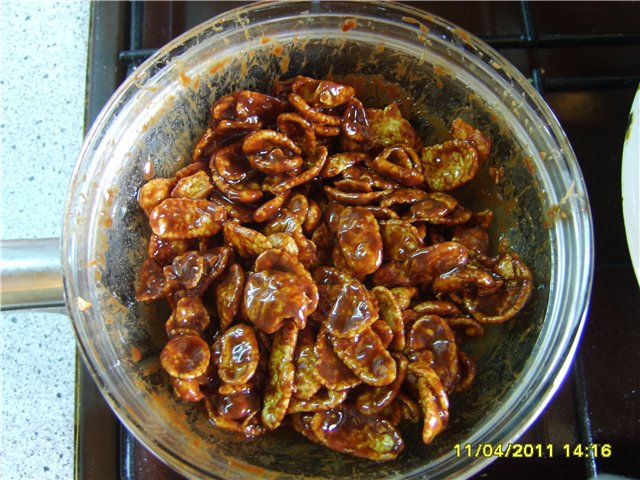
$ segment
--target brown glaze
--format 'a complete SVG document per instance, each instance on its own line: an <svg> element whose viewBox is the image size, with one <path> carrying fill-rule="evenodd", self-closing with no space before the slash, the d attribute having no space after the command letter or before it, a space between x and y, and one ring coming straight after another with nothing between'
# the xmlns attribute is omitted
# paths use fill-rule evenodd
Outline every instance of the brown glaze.
<svg viewBox="0 0 640 480"><path fill-rule="evenodd" d="M477 150L467 143L459 140L452 140L439 145L424 148L421 153L422 166L426 180L430 188L435 191L447 191L458 187L471 180L475 175L478 169L478 155Z"/></svg>
<svg viewBox="0 0 640 480"><path fill-rule="evenodd" d="M263 173L270 175L279 175L293 171L299 168L303 162L302 157L300 157L301 150L292 139L281 133L273 130L258 130L247 135L244 139L242 148L253 168Z"/></svg>
<svg viewBox="0 0 640 480"><path fill-rule="evenodd" d="M295 356L295 384L294 393L296 399L303 400L308 400L314 396L321 386L319 376L316 370L317 357L315 349L315 340L316 336L310 325L301 331L298 340Z"/></svg>
<svg viewBox="0 0 640 480"><path fill-rule="evenodd" d="M301 326L305 326L306 318L309 313L308 308L310 301L306 295L304 281L298 276L290 273L261 271L249 275L246 284L244 296L244 306L247 317L259 328L267 333L275 333L282 325L285 320L293 318Z"/></svg>
<svg viewBox="0 0 640 480"><path fill-rule="evenodd" d="M195 378L205 373L210 361L210 352L209 347L203 339L195 335L185 335L172 338L165 346L161 353L160 358L161 364L163 368L170 376L187 380Z"/></svg>
<svg viewBox="0 0 640 480"><path fill-rule="evenodd" d="M358 85L299 76L274 84L273 95L242 90L220 97L211 107L209 122L194 145L191 162L169 178L150 178L138 193L138 203L148 217L152 233L137 288L137 299L147 302L165 298L173 311L165 323L167 342L159 358L177 397L187 402L204 402L211 425L252 439L288 422L308 439L337 451L376 461L394 460L405 448L396 426L404 419L414 422L423 419L423 441L428 444L448 425L448 394L470 388L477 369L472 359L458 348L458 343L483 334L485 324L504 322L519 313L533 292L532 275L521 258L503 249L498 257L489 257L489 227L494 217L490 209L474 213L447 192L471 180L491 152L491 139L458 117L450 126L451 141L425 146L399 107L411 107L391 86L385 87L388 103L385 108L367 108L356 96Z"/></svg>
<svg viewBox="0 0 640 480"><path fill-rule="evenodd" d="M331 335L341 338L352 338L365 329L378 319L378 311L365 287L361 283L354 279L350 280L342 284L339 290L336 289L332 291L335 295L329 302L330 308L327 313L325 319L327 330Z"/></svg>
<svg viewBox="0 0 640 480"><path fill-rule="evenodd" d="M255 373L258 366L260 353L259 351L258 342L253 329L249 326L245 324L237 324L227 330L217 339L212 348L213 355L218 368L218 374L221 380L229 385L241 385L249 381Z"/></svg>
<svg viewBox="0 0 640 480"><path fill-rule="evenodd" d="M294 321L289 321L274 336L269 359L267 377L264 393L261 414L262 423L268 430L273 430L280 424L286 413L294 390L295 372L294 354L299 330Z"/></svg>
<svg viewBox="0 0 640 480"><path fill-rule="evenodd" d="M398 393L405 379L407 370L408 362L405 356L399 353L392 354L397 366L397 372L396 377L393 382L389 385L381 387L375 387L367 386L362 389L357 397L355 402L357 410L366 415L372 415L381 411L391 403Z"/></svg>
<svg viewBox="0 0 640 480"><path fill-rule="evenodd" d="M149 222L154 234L161 238L169 240L178 240L214 236L222 227L223 222L226 218L226 211L215 204L206 200L197 200L178 198L167 198L151 211L149 218Z"/></svg>
<svg viewBox="0 0 640 480"><path fill-rule="evenodd" d="M341 213L337 222L337 239L347 264L354 273L364 275L375 272L382 263L382 241L379 226L374 215L366 209L346 207Z"/></svg>
<svg viewBox="0 0 640 480"><path fill-rule="evenodd" d="M454 388L458 379L458 352L454 336L446 321L436 315L426 315L415 322L408 333L405 351L410 359L415 358L418 353L425 350L430 351L432 360L430 366L436 373L447 391Z"/></svg>
<svg viewBox="0 0 640 480"><path fill-rule="evenodd" d="M408 187L418 186L424 183L425 179L421 171L422 169L417 153L409 146L405 145L394 145L387 148L377 155L374 160L370 162L369 166L375 171Z"/></svg>
<svg viewBox="0 0 640 480"><path fill-rule="evenodd" d="M479 161L483 162L487 160L490 154L492 146L492 143L490 139L472 126L459 118L457 118L452 121L451 128L451 134L453 138L469 142L477 151Z"/></svg>
<svg viewBox="0 0 640 480"><path fill-rule="evenodd" d="M316 372L321 384L328 389L333 390L343 390L351 388L359 384L360 380L351 371L340 359L336 354L333 347L328 338L326 332L321 330L318 335L315 347L315 352L317 357L316 366Z"/></svg>
<svg viewBox="0 0 640 480"><path fill-rule="evenodd" d="M359 457L377 461L394 459L404 450L404 444L398 431L386 420L381 420L373 416L362 415L352 407L343 407L323 412L315 413L311 421L311 428L317 439L324 445L333 450L347 453Z"/></svg>
<svg viewBox="0 0 640 480"><path fill-rule="evenodd" d="M200 199L206 199L208 196L215 188L211 182L209 175L203 171L199 171L192 175L181 178L171 192L171 197L177 198Z"/></svg>
<svg viewBox="0 0 640 480"><path fill-rule="evenodd" d="M396 364L378 336L371 328L367 328L352 338L331 338L334 350L338 356L348 368L366 384L376 386L384 386L393 382L397 373Z"/></svg>
<svg viewBox="0 0 640 480"><path fill-rule="evenodd" d="M384 249L384 258L394 261L404 261L415 251L424 246L417 229L411 224L401 220L391 219L380 223L380 232Z"/></svg>
<svg viewBox="0 0 640 480"><path fill-rule="evenodd" d="M229 268L227 272L220 282L216 285L216 305L221 331L226 331L234 322L235 318L238 313L243 298L246 276L240 264L234 263Z"/></svg>
<svg viewBox="0 0 640 480"><path fill-rule="evenodd" d="M386 147L399 144L414 148L420 144L419 138L415 131L409 122L403 117L398 104L393 103L382 110L374 108L366 109L367 119L368 117L370 135L374 145L381 147Z"/></svg>

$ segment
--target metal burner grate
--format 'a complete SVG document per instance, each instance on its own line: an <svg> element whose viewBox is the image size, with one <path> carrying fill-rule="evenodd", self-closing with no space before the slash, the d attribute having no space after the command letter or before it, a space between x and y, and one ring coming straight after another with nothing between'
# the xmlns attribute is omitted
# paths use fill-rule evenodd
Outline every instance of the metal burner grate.
<svg viewBox="0 0 640 480"><path fill-rule="evenodd" d="M523 49L581 47L611 47L640 45L640 33L589 33L585 34L553 33L536 33L529 0L520 0L519 5L522 33L479 35L481 39L499 51L506 49ZM626 88L636 85L640 79L640 75L582 76L554 77L545 77L541 67L534 67L529 79L539 91L559 91L585 89L616 88ZM134 1L130 4L130 33L129 48L119 52L118 59L125 68L128 75L157 50L153 48L143 48L144 14L144 2Z"/></svg>

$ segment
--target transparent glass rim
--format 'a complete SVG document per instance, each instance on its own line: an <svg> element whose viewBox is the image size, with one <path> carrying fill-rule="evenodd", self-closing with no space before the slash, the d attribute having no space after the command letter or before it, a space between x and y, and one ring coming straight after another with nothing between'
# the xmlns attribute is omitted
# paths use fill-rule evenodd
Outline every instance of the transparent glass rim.
<svg viewBox="0 0 640 480"><path fill-rule="evenodd" d="M95 222L95 208L86 214L86 186L92 155L111 119L136 91L142 79L151 77L161 70L169 59L185 52L213 30L221 37L237 28L237 18L249 18L253 26L287 16L305 15L365 18L378 22L393 21L406 17L418 20L417 24L407 23L407 28L420 28L419 24L429 27L423 34L429 39L429 29L449 33L446 39L432 37L434 41L452 42L464 54L474 55L477 61L516 91L528 108L546 125L548 134L558 146L557 167L553 177L543 183L550 203L558 204L570 190L576 194L579 204L568 219L555 221L550 229L552 257L551 287L556 289L550 296L545 323L518 388L512 391L501 408L497 409L468 439L473 444L492 444L514 442L543 410L560 385L571 365L585 321L593 277L593 229L587 193L579 166L569 142L551 110L525 77L497 52L473 35L441 18L407 6L384 2L313 2L295 0L291 2L267 2L241 7L214 18L192 29L163 47L142 64L120 87L103 109L87 135L71 179L64 222L62 259L66 297L81 355L93 378L115 413L143 444L169 465L186 475L197 477L213 475L179 455L170 447L147 436L138 415L125 407L125 399L100 361L100 352L94 351L86 324L91 314L76 299L90 296L92 280L78 262L79 256L89 253L91 242L76 231L80 213ZM484 468L492 459L455 458L453 452L433 463L433 477L469 476ZM407 478L419 477L425 473L422 469L407 474ZM561 249L569 241L572 249Z"/></svg>

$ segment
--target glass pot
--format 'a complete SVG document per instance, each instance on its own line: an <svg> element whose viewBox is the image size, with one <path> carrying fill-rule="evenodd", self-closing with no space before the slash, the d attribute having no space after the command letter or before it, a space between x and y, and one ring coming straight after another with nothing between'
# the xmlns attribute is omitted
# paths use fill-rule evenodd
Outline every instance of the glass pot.
<svg viewBox="0 0 640 480"><path fill-rule="evenodd" d="M501 56L472 35L443 20L408 7L386 2L267 2L239 8L196 27L158 51L123 83L99 116L85 141L71 181L64 226L63 255L66 297L83 360L115 413L140 441L164 461L187 476L221 478L395 478L469 476L490 461L457 456L454 445L514 442L544 408L569 368L583 326L592 280L593 244L591 218L584 183L573 152L553 113L525 78ZM274 79L300 75L341 78L349 74L358 83L359 95L368 106L381 106L396 99L426 144L444 141L451 120L460 115L493 138L494 150L472 185L454 193L475 211L490 207L497 216L491 231L494 252L500 239L522 256L535 274L535 292L524 312L516 320L487 329L485 336L462 347L478 362L478 375L471 389L451 397L451 424L430 446L421 443L418 423L401 426L407 448L397 460L386 463L371 462L336 453L312 443L286 427L249 442L211 427L202 408L176 401L157 359L165 342L164 325L169 313L165 305L143 305L134 300L137 274L146 254L148 233L145 216L135 198L151 168L156 176L168 176L189 162L192 147L206 127L209 108L215 99L238 88L268 91ZM502 181L495 183L488 170L502 167Z"/></svg>

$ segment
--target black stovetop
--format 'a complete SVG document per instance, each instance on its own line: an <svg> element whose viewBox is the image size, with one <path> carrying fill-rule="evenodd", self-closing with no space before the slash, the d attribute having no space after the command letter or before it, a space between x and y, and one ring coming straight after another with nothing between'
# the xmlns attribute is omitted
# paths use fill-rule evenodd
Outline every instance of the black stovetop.
<svg viewBox="0 0 640 480"><path fill-rule="evenodd" d="M587 478L603 472L631 476L640 475L640 347L640 291L631 265L626 241L621 204L621 157L629 110L640 79L640 2L482 2L405 2L452 21L487 41L525 74L545 97L571 141L587 184L595 226L596 264L593 292L586 328L570 374L539 418L517 442L556 446L554 458L498 459L478 474L477 478ZM98 2L92 4L92 38L89 65L87 125L92 122L104 103L131 70L155 50L183 32L209 18L245 2ZM79 478L168 479L181 478L141 446L114 418L79 360L78 364L76 472ZM563 445L575 446L579 444L611 444L610 458L565 458Z"/></svg>

